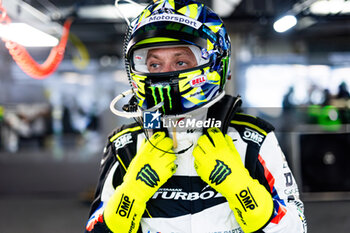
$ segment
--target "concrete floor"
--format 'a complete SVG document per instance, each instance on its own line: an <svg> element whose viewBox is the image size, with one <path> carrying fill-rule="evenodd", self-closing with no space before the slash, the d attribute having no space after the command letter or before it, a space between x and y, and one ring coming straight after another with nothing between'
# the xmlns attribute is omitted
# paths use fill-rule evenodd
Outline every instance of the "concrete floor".
<svg viewBox="0 0 350 233"><path fill-rule="evenodd" d="M73 233L84 232L84 227L87 220L88 210L89 208L87 204L81 202L76 199L68 198L60 198L56 199L48 197L0 197L0 204L1 208L0 215L0 233L50 233L48 232L56 233Z"/></svg>
<svg viewBox="0 0 350 233"><path fill-rule="evenodd" d="M330 232L335 233L345 233L349 232L350 226L350 201L331 201L313 202L305 201L305 213L308 223L308 233L328 233Z"/></svg>
<svg viewBox="0 0 350 233"><path fill-rule="evenodd" d="M4 150L0 150L0 233L73 233L84 232L85 224L88 218L89 208L88 200L92 200L84 195L93 193L98 179L100 155L102 155L103 143L95 140L95 143L86 144L80 143L78 139L72 137L65 141L65 146L53 144L45 148L40 148L31 144L22 144L19 150L15 153L11 153ZM67 146L68 143L73 144Z"/></svg>

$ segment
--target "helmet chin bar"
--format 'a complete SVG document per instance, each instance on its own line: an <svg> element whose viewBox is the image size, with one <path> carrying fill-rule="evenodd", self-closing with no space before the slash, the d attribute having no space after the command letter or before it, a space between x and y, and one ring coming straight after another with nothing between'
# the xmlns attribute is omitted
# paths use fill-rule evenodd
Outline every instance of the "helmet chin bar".
<svg viewBox="0 0 350 233"><path fill-rule="evenodd" d="M142 112L147 111L155 111L163 106L164 104L165 103L161 102L154 106L148 109L140 110L140 108L138 108L136 112L131 112L121 111L117 109L116 108L116 103L127 96L133 94L133 93L132 89L125 91L117 96L111 101L110 105L110 109L112 113L118 116L126 118L133 118L142 117ZM209 102L200 107L201 108L208 108L214 104L218 101L225 95L225 91L222 91L221 93ZM184 114L187 114L187 113L176 115L173 116L175 117L179 117Z"/></svg>

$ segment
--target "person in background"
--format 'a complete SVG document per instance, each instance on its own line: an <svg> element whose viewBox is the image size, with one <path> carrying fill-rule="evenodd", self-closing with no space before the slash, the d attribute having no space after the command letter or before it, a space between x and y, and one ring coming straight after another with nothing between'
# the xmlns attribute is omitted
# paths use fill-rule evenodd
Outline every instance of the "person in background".
<svg viewBox="0 0 350 233"><path fill-rule="evenodd" d="M113 131L108 138L101 164L101 171L99 180L86 227L86 232L118 232L122 233L139 232L179 232L183 233L242 232L267 232L294 233L307 231L303 205L299 197L298 187L273 131L273 126L259 118L237 112L241 98L225 95L224 86L230 75L230 40L222 20L211 9L200 3L190 0L161 0L149 5L132 23L126 38L125 54L127 70L134 95L129 105L136 103L137 107L143 114L134 124L123 126Z"/></svg>
<svg viewBox="0 0 350 233"><path fill-rule="evenodd" d="M333 98L329 90L329 88L328 90L327 88L323 90L323 98L321 104L323 106L327 106L331 104L331 101Z"/></svg>
<svg viewBox="0 0 350 233"><path fill-rule="evenodd" d="M339 85L338 90L338 92L336 98L341 99L349 99L350 97L350 96L347 86L345 82L343 82Z"/></svg>
<svg viewBox="0 0 350 233"><path fill-rule="evenodd" d="M295 109L295 105L293 101L294 93L294 87L292 86L290 87L289 87L288 91L284 96L282 102L282 106L283 110L287 112L292 111Z"/></svg>

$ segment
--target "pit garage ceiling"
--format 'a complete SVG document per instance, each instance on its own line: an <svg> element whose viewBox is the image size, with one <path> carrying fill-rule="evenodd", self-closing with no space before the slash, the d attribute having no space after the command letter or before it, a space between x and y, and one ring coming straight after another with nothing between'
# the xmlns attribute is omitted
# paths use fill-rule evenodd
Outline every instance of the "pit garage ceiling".
<svg viewBox="0 0 350 233"><path fill-rule="evenodd" d="M285 14L294 14L298 19L298 25L284 36L297 37L316 38L320 36L337 37L349 37L350 33L350 1L340 0L202 0L202 2L208 5L221 15L230 31L236 33L254 33L261 36L272 35L276 34L272 28L274 21ZM114 53L119 57L122 47L123 35L126 29L125 21L121 18L116 9L114 0L2 0L3 5L14 22L24 22L51 34L60 35L61 26L66 18L73 15L75 19L70 32L74 34L91 50L91 55L99 57L106 54L110 55ZM139 10L131 10L131 5L126 1L121 0L120 5L124 13L135 13ZM318 12L313 9L314 4L323 5L331 11L328 12ZM135 2L146 5L152 1L142 0L135 0Z"/></svg>

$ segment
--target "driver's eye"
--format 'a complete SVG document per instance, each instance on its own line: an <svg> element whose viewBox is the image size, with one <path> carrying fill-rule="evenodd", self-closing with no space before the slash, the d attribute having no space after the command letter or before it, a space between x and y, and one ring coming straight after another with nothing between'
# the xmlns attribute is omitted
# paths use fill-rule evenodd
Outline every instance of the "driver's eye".
<svg viewBox="0 0 350 233"><path fill-rule="evenodd" d="M149 67L155 68L159 67L159 64L153 63L149 65L151 66Z"/></svg>

